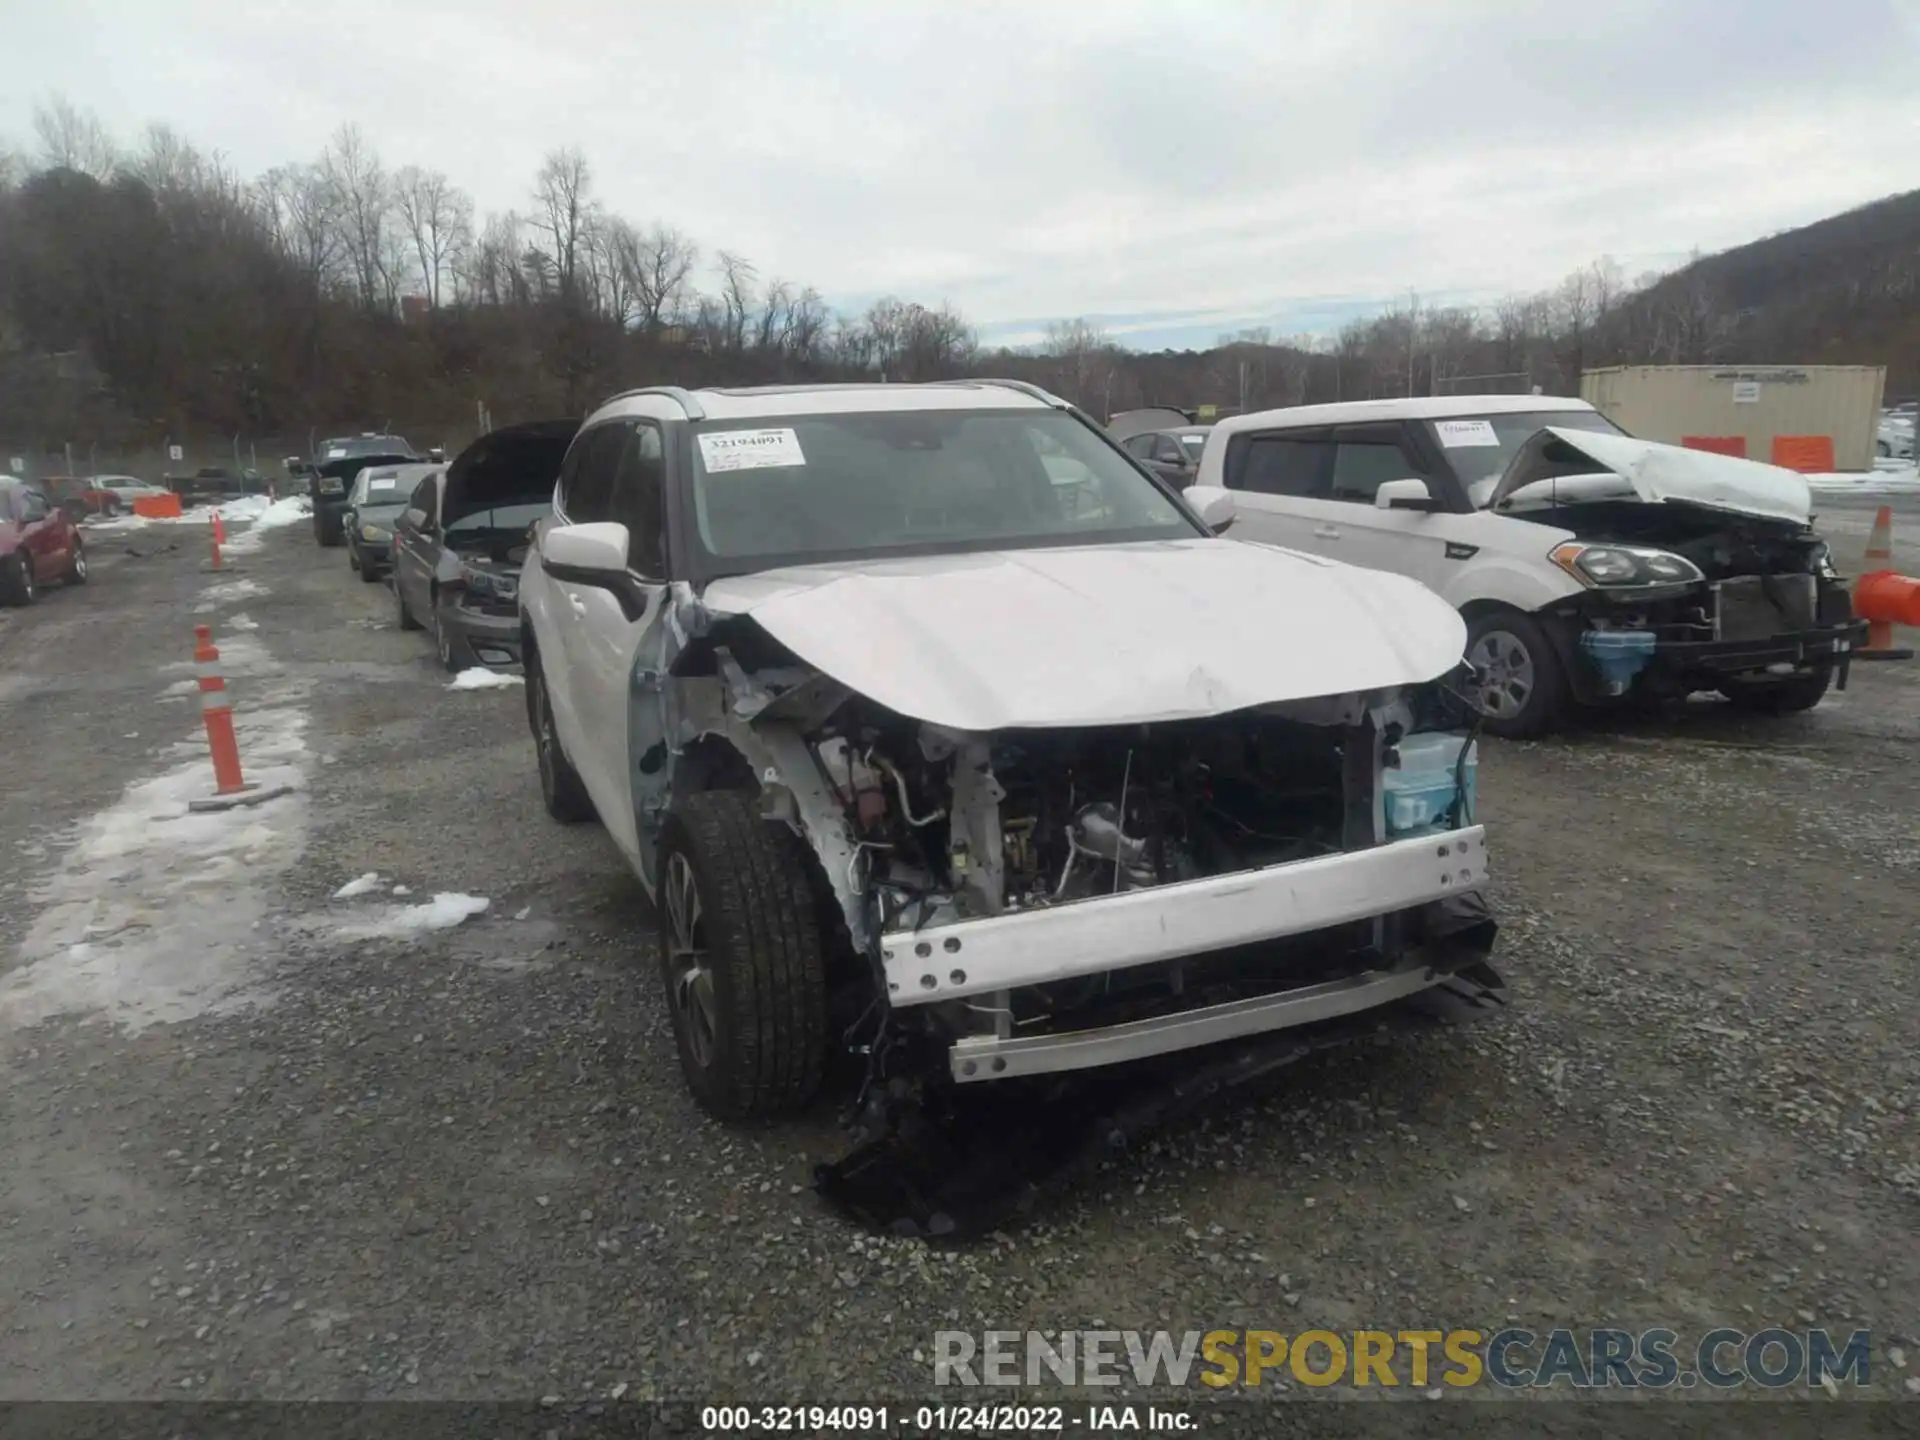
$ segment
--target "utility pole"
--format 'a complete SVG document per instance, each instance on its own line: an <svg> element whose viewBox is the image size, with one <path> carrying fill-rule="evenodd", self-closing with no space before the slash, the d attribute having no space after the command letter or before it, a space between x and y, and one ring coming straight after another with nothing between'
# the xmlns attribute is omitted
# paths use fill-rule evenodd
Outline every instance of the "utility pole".
<svg viewBox="0 0 1920 1440"><path fill-rule="evenodd" d="M1414 378L1418 317L1418 300L1416 291L1410 291L1408 358L1407 383L1407 397L1412 398L1414 391Z"/></svg>

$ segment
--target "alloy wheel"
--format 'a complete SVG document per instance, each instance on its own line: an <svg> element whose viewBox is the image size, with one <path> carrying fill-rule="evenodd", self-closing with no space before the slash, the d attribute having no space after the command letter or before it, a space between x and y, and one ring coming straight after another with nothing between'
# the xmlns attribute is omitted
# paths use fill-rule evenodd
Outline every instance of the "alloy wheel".
<svg viewBox="0 0 1920 1440"><path fill-rule="evenodd" d="M1481 675L1476 691L1476 700L1484 714L1499 719L1513 719L1524 711L1536 692L1537 680L1534 659L1525 643L1517 636L1506 630L1489 630L1481 635L1469 652L1469 659Z"/></svg>
<svg viewBox="0 0 1920 1440"><path fill-rule="evenodd" d="M669 856L663 889L667 923L667 982L669 999L693 1060L702 1069L711 1064L717 1048L718 1006L709 962L698 886L689 861L684 854L676 850Z"/></svg>

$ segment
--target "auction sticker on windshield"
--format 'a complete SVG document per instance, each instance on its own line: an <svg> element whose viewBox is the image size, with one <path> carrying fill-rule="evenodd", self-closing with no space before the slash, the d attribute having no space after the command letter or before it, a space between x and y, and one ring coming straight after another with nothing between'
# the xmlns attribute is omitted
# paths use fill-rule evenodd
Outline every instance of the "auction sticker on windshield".
<svg viewBox="0 0 1920 1440"><path fill-rule="evenodd" d="M697 436L703 462L708 473L717 473L742 469L804 466L806 462L795 431L791 428L766 429L703 433Z"/></svg>
<svg viewBox="0 0 1920 1440"><path fill-rule="evenodd" d="M1441 420L1436 423L1436 430L1441 444L1447 448L1480 447L1496 447L1501 443L1491 424L1485 420Z"/></svg>

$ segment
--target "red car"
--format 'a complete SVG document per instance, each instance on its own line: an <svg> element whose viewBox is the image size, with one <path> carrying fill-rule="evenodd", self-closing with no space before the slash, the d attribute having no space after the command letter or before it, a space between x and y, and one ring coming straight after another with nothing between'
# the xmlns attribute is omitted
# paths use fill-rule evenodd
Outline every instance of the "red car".
<svg viewBox="0 0 1920 1440"><path fill-rule="evenodd" d="M87 563L80 534L70 516L37 488L12 480L0 480L0 605L23 605L31 603L39 587L57 581L80 585L87 579Z"/></svg>

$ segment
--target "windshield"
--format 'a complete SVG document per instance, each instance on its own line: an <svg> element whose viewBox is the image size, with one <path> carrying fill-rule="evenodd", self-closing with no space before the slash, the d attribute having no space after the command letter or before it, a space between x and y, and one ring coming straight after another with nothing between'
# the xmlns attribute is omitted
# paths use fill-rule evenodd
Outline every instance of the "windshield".
<svg viewBox="0 0 1920 1440"><path fill-rule="evenodd" d="M351 492L350 503L362 507L402 505L423 477L433 471L431 466L385 469L370 468L362 470Z"/></svg>
<svg viewBox="0 0 1920 1440"><path fill-rule="evenodd" d="M354 475L371 465L403 463L412 459L410 455L381 454L373 456L357 456L324 461L317 466L316 473L322 477L339 478Z"/></svg>
<svg viewBox="0 0 1920 1440"><path fill-rule="evenodd" d="M448 524L444 532L446 546L453 549L491 544L503 535L522 536L538 521L552 513L551 500L498 506L469 513Z"/></svg>
<svg viewBox="0 0 1920 1440"><path fill-rule="evenodd" d="M1473 416L1458 416L1424 422L1431 438L1451 463L1475 508L1485 508L1497 483L1521 445L1543 428L1552 427L1615 434L1626 433L1598 412L1544 410Z"/></svg>
<svg viewBox="0 0 1920 1440"><path fill-rule="evenodd" d="M719 573L894 554L1189 538L1200 532L1177 504L1082 423L1059 410L897 411L845 413L701 426L695 433L692 498L697 544Z"/></svg>
<svg viewBox="0 0 1920 1440"><path fill-rule="evenodd" d="M1180 433L1177 438L1182 450L1190 461L1197 464L1203 452L1207 436L1205 432Z"/></svg>
<svg viewBox="0 0 1920 1440"><path fill-rule="evenodd" d="M316 448L315 461L320 464L351 458L374 458L404 461L413 461L419 458L409 443L398 435L344 437L324 440Z"/></svg>

